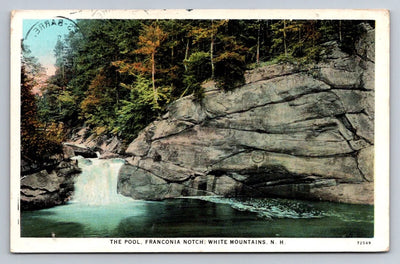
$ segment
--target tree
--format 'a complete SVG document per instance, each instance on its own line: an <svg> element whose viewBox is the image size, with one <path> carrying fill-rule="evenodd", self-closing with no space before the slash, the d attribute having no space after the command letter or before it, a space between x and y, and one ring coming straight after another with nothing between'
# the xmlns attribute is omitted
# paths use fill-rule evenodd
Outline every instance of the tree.
<svg viewBox="0 0 400 264"><path fill-rule="evenodd" d="M108 73L102 69L96 76L92 81L88 89L85 94L85 98L80 105L83 117L88 125L92 125L95 129L96 134L100 135L109 132L114 128L116 106L113 97L110 95L113 95L113 82L107 78Z"/></svg>
<svg viewBox="0 0 400 264"><path fill-rule="evenodd" d="M38 144L38 140L36 136L36 133L38 126L37 114L35 97L32 91L33 86L32 83L32 79L28 77L26 71L25 62L23 62L21 70L21 152L22 156L30 160L34 160L37 153L36 149Z"/></svg>
<svg viewBox="0 0 400 264"><path fill-rule="evenodd" d="M314 20L280 20L273 23L271 27L273 34L273 44L271 47L271 52L275 53L281 60L296 61L301 63L306 62L317 61L321 50L320 42L322 42L320 30L321 22Z"/></svg>
<svg viewBox="0 0 400 264"><path fill-rule="evenodd" d="M61 143L64 139L63 126L54 124L54 122L49 128L39 122L35 95L32 93L33 85L33 80L27 75L25 65L23 62L21 69L21 126L20 124L21 154L22 158L31 162L40 162L50 158L51 155L61 152Z"/></svg>
<svg viewBox="0 0 400 264"><path fill-rule="evenodd" d="M196 56L195 55L191 62L189 59L188 63L198 64L198 61L203 58L206 51L210 57L211 79L216 81L217 85L223 89L226 90L232 89L243 82L243 75L246 68L244 53L247 49L235 35L234 28L238 26L238 22L234 20L212 20L210 21L203 21L193 28L189 35L194 37L193 43L199 46ZM207 42L210 48L207 49L202 49L203 48Z"/></svg>
<svg viewBox="0 0 400 264"><path fill-rule="evenodd" d="M58 71L55 76L59 76L58 84L61 88L65 89L66 86L68 82L67 77L67 67L71 65L68 63L67 50L67 46L61 40L61 38L59 38L56 44L54 49L54 53L56 58L56 62L55 66L57 67L57 71Z"/></svg>
<svg viewBox="0 0 400 264"><path fill-rule="evenodd" d="M211 71L211 79L214 79L215 68L214 57L214 48L217 35L219 28L226 24L228 20L221 20L217 21L212 20L210 21L206 21L202 22L199 26L195 27L194 26L192 30L189 35L194 37L193 45L199 42L205 41L209 42L209 48L208 50L210 59Z"/></svg>
<svg viewBox="0 0 400 264"><path fill-rule="evenodd" d="M112 132L116 134L120 134L124 135L126 139L133 140L137 133L153 120L157 112L153 105L153 94L151 88L152 85L150 80L138 74L136 81L130 85L120 84L125 88L129 90L129 99L121 101L122 105L117 111L116 124Z"/></svg>
<svg viewBox="0 0 400 264"><path fill-rule="evenodd" d="M37 58L32 55L30 49L27 45L22 42L21 45L22 54L21 55L21 64L23 68L24 75L28 78L30 78L30 81L34 82L35 81L32 77L40 75L43 73L44 69L40 63L39 63Z"/></svg>
<svg viewBox="0 0 400 264"><path fill-rule="evenodd" d="M41 88L41 95L38 99L38 112L40 121L46 124L50 122L61 122L70 123L70 125L75 124L78 116L78 111L75 105L77 97L68 86L70 81L75 77L74 60L74 55L76 54L71 47L73 45L71 41L70 35L63 39L59 37L53 51L56 59L56 70L54 75L49 77L46 82Z"/></svg>
<svg viewBox="0 0 400 264"><path fill-rule="evenodd" d="M193 93L196 99L202 99L203 95L203 91L201 87L201 83L209 78L209 73L211 70L211 64L209 58L209 53L201 51L199 51L191 54L189 58L184 61L185 66L187 70L185 71L184 76L184 84L186 87L185 91L182 94L182 96L188 94Z"/></svg>
<svg viewBox="0 0 400 264"><path fill-rule="evenodd" d="M356 26L360 21L317 20L170 20L138 20L102 19L100 20L77 20L80 32L74 31L59 41L54 50L57 60L56 74L50 78L46 87L42 90L43 96L38 99L40 122L50 127L52 123L63 123L71 128L86 123L99 134L117 134L123 138L132 138L139 130L158 117L167 109L167 104L187 94L193 94L196 100L201 100L204 92L201 85L205 80L213 79L219 88L226 90L234 89L244 82L244 70L279 61L309 64L317 62L323 49L330 49L321 43L338 40L341 48L354 53L354 41L360 35ZM25 56L27 61L35 59Z"/></svg>
<svg viewBox="0 0 400 264"><path fill-rule="evenodd" d="M137 63L134 65L135 69L139 72L146 73L151 72L151 76L152 84L154 105L157 107L158 106L159 94L155 83L156 65L155 55L162 42L167 38L167 34L158 26L156 22L154 22L150 25L144 25L142 34L139 36L138 49L134 51L137 54L141 54L146 56L149 63L146 63L146 61Z"/></svg>

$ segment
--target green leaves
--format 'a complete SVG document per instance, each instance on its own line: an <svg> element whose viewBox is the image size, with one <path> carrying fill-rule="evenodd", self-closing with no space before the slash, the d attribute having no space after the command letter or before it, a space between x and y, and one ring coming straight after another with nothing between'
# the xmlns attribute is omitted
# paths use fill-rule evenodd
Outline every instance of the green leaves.
<svg viewBox="0 0 400 264"><path fill-rule="evenodd" d="M39 121L38 117L37 104L35 96L32 92L33 86L33 79L28 76L25 70L25 65L23 64L21 71L21 153L23 158L35 162L41 162L46 160L52 155L61 151L61 143L64 139L65 136L64 131L63 124L51 123L47 125Z"/></svg>
<svg viewBox="0 0 400 264"><path fill-rule="evenodd" d="M184 78L183 83L185 84L186 88L183 94L181 95L185 95L193 93L198 101L203 98L203 90L201 87L201 83L206 80L210 78L211 67L210 58L209 60L210 55L208 52L200 51L194 53L190 55L189 59L185 60L184 63L187 69L184 74Z"/></svg>
<svg viewBox="0 0 400 264"><path fill-rule="evenodd" d="M154 100L154 91L151 87L151 81L143 76L137 74L135 82L129 85L121 83L121 87L125 88L129 90L129 100L121 100L121 106L116 111L116 122L114 127L111 132L119 135L123 135L127 138L131 139L154 118L154 115L157 111L159 106Z"/></svg>
<svg viewBox="0 0 400 264"><path fill-rule="evenodd" d="M98 20L77 20L81 32L72 32L64 39L60 39L54 49L56 58L57 73L50 78L42 91L43 95L30 103L38 106L39 122L62 122L67 126L73 127L85 123L99 134L117 134L122 138L132 138L146 125L163 114L169 103L183 96L192 95L200 103L204 96L203 83L211 79L215 82L217 87L226 91L234 89L244 82L243 73L248 69L283 61L299 64L314 63L320 59L321 52L325 47L322 43L333 40L339 41L341 47L351 52L352 46L360 33L357 28L358 21L316 20L213 20L137 20L102 19ZM23 61L27 64L25 71L32 74L40 72L40 67L34 57L30 55L28 47L24 47Z"/></svg>
<svg viewBox="0 0 400 264"><path fill-rule="evenodd" d="M354 52L354 46L355 40L362 34L358 30L358 24L362 21L350 20L279 20L273 22L271 26L272 33L271 40L272 45L270 51L273 57L283 61L288 61L300 64L305 64L318 62L321 58L321 52L329 48L322 46L323 43L334 40L338 42L342 49L350 54Z"/></svg>

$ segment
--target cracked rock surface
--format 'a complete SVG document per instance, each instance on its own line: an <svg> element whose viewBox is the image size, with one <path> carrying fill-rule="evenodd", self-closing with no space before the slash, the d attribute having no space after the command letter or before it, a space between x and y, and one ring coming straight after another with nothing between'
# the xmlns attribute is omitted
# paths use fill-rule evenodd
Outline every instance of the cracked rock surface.
<svg viewBox="0 0 400 264"><path fill-rule="evenodd" d="M63 204L71 198L72 193L74 190L74 179L81 171L75 162L71 161L61 161L57 166L48 170L44 169L43 170L25 175L21 179L20 198L22 210L32 210L52 207L53 206Z"/></svg>
<svg viewBox="0 0 400 264"><path fill-rule="evenodd" d="M341 51L337 43L329 43L331 51L321 63L302 69L290 64L269 65L246 73L246 84L232 91L223 92L208 84L202 104L195 102L191 96L184 97L173 103L165 116L147 126L128 147L126 153L130 156L120 172L118 190L121 194L137 199L156 200L175 197L206 195L268 197L276 197L323 200L350 203L373 204L374 158L374 30L365 25L367 32L356 44L356 55L349 55Z"/></svg>

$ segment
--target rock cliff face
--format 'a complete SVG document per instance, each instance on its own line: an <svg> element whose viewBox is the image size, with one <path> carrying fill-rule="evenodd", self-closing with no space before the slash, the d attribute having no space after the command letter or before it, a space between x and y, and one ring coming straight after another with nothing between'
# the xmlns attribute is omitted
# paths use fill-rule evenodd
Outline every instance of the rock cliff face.
<svg viewBox="0 0 400 264"><path fill-rule="evenodd" d="M20 192L21 210L32 210L46 208L62 204L70 199L74 189L74 178L80 173L80 169L74 161L61 160L55 167L45 169L35 172L26 172L27 174L21 177L21 187Z"/></svg>
<svg viewBox="0 0 400 264"><path fill-rule="evenodd" d="M126 147L116 136L109 138L106 136L98 136L94 133L87 127L82 127L79 131L75 132L68 142L64 143L64 155L71 157L75 156L80 155L86 158L94 158L100 156L101 159L112 158L118 157L124 153Z"/></svg>
<svg viewBox="0 0 400 264"><path fill-rule="evenodd" d="M245 85L230 92L219 91L210 83L206 85L205 98L201 104L194 102L192 96L184 97L171 105L168 112L163 118L150 124L127 148L126 152L130 157L119 173L118 192L136 199L160 199L184 196L207 195L299 198L368 204L373 204L374 155L374 30L365 25L367 31L356 45L357 54L351 56L341 51L336 43L327 43L332 51L326 54L323 62L308 68L287 64L281 64L262 67L247 73Z"/></svg>

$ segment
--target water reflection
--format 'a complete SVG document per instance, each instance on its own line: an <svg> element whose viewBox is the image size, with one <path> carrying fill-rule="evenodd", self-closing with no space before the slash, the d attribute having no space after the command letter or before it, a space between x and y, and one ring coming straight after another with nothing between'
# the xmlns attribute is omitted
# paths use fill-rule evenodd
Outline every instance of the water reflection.
<svg viewBox="0 0 400 264"><path fill-rule="evenodd" d="M146 210L145 202L136 202L131 200L130 202L121 203L117 205L114 204L98 206L88 206L77 203L72 203L65 205L37 211L23 212L21 221L22 223L22 236L31 236L30 233L35 231L33 226L37 225L36 228L40 234L43 225L35 224L39 221L44 222L49 221L49 223L59 223L59 226L55 224L45 228L54 228L50 231L58 237L72 237L76 236L80 237L91 236L108 237L116 228L122 219L129 216L138 217L147 213ZM81 233L73 235L61 233L59 232L58 228L60 227L63 230L64 223L75 223L82 227ZM32 227L25 231L25 226L30 226Z"/></svg>
<svg viewBox="0 0 400 264"><path fill-rule="evenodd" d="M28 215L27 218L22 221L21 231L22 237L51 237L56 235L59 237L80 237L84 232L84 224L66 222L62 222L51 220L48 218L41 218L29 219Z"/></svg>
<svg viewBox="0 0 400 264"><path fill-rule="evenodd" d="M308 202L288 200L272 199L239 200L223 199L218 202L213 202L195 199L174 199L159 202L135 201L119 204L87 207L76 204L70 204L49 209L22 213L22 236L49 236L54 233L59 237L201 237L373 237L373 206L348 205L322 202ZM264 213L269 211L269 218L260 213L254 208L258 208ZM284 208L292 208L286 216L282 215ZM271 209L277 216L272 217ZM314 211L315 217L309 214ZM297 217L296 212L303 217ZM277 205L280 209L276 209Z"/></svg>

